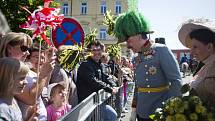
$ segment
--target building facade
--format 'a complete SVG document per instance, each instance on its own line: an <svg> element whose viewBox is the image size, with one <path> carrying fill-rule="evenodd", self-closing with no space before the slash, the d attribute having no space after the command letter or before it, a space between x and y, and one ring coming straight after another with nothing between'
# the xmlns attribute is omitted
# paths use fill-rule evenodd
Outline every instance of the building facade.
<svg viewBox="0 0 215 121"><path fill-rule="evenodd" d="M97 31L97 39L99 40L107 46L113 44L115 44L117 41L116 37L110 36L106 33L107 28L104 24L103 26L104 14L107 11L111 11L111 14L117 16L122 13L128 10L128 5L127 0L57 0L61 5L61 12L67 17L72 17L79 21L81 25L84 30L85 34L89 33L91 30L96 29ZM122 55L126 55L127 56L131 55L131 51L128 50L125 43L122 43L121 46L122 49L121 50Z"/></svg>

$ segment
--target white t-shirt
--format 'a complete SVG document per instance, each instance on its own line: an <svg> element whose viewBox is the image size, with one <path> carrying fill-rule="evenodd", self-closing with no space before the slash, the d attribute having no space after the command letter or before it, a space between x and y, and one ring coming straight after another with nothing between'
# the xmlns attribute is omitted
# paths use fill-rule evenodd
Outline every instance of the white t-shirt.
<svg viewBox="0 0 215 121"><path fill-rule="evenodd" d="M39 96L38 101L39 105L38 103L39 107L39 117L38 117L40 121L46 121L47 119L47 112L45 106L41 97L42 96ZM26 86L29 88L31 88L34 83L36 83L37 79L37 74L35 72L31 71L30 70L26 77L26 79L28 83ZM22 115L25 116L26 116L27 108L28 110L29 105L27 105L20 101L18 101L18 103L22 112Z"/></svg>

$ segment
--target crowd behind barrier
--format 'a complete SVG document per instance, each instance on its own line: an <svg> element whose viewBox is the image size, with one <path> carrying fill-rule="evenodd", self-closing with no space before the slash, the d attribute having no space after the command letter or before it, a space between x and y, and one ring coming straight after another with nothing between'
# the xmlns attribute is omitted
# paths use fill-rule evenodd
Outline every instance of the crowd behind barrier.
<svg viewBox="0 0 215 121"><path fill-rule="evenodd" d="M88 117L91 117L91 120L94 121L102 121L102 115L103 115L101 110L102 106L102 105L107 104L111 105L117 111L118 117L119 119L120 117L122 112L124 99L123 98L123 87L122 85L119 89L118 93L115 95L111 95L111 94L106 92L102 89L97 93L95 92L93 93L80 103L76 106L69 112L64 116L57 121L84 121L88 119ZM129 87L128 85L128 92L130 92L133 88L133 83L130 83Z"/></svg>

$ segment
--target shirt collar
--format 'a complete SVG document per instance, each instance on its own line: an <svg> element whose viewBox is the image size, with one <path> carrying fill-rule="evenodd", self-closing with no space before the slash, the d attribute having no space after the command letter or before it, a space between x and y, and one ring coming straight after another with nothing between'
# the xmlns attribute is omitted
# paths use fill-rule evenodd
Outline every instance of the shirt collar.
<svg viewBox="0 0 215 121"><path fill-rule="evenodd" d="M139 53L145 53L143 52L149 51L152 45L152 44L148 39L144 44L141 49L141 52Z"/></svg>

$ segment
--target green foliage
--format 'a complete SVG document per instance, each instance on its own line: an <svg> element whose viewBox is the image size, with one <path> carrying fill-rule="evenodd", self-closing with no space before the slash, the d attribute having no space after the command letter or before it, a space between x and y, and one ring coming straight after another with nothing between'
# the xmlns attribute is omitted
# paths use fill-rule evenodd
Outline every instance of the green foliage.
<svg viewBox="0 0 215 121"><path fill-rule="evenodd" d="M120 56L120 52L121 48L118 44L114 44L107 47L107 52L108 52L110 57L112 58L113 57L119 57Z"/></svg>
<svg viewBox="0 0 215 121"><path fill-rule="evenodd" d="M94 30L90 30L90 32L89 33L85 35L84 42L84 47L88 47L86 46L93 41L97 40L96 39L97 34L97 30L95 28Z"/></svg>
<svg viewBox="0 0 215 121"><path fill-rule="evenodd" d="M137 8L138 2L138 0L127 0L128 4L128 11L137 11L138 7Z"/></svg>
<svg viewBox="0 0 215 121"><path fill-rule="evenodd" d="M59 53L59 57L58 57L61 67L65 69L68 72L72 71L75 67L77 64L78 63L80 62L82 50L82 47L78 46L79 45L75 45L73 46L64 46L66 47L62 49Z"/></svg>
<svg viewBox="0 0 215 121"><path fill-rule="evenodd" d="M49 7L57 8L61 6L59 2L54 1L50 3Z"/></svg>
<svg viewBox="0 0 215 121"><path fill-rule="evenodd" d="M112 36L114 28L115 24L116 17L113 15L111 15L111 11L107 11L104 16L105 18L103 22L103 24L107 26L108 27L107 32L110 36L111 34Z"/></svg>
<svg viewBox="0 0 215 121"><path fill-rule="evenodd" d="M17 32L21 32L19 31L26 32L26 30L21 29L20 30L19 25L23 23L27 20L28 15L29 16L31 15L25 10L21 7L26 7L28 10L32 12L33 10L37 9L37 6L39 6L43 5L43 0L0 0L0 7L7 20L10 27L12 31Z"/></svg>
<svg viewBox="0 0 215 121"><path fill-rule="evenodd" d="M27 17L30 16L30 13L23 9L23 7L27 8L30 12L32 12L36 9L38 9L38 6L43 6L44 2L44 0L0 0L0 8L2 12L5 16L12 31L17 32L22 32L31 33L30 31L22 29L19 28L19 25L25 23L26 20L27 22ZM59 3L55 2L52 2L50 5L50 6L55 7L55 6L59 6Z"/></svg>

